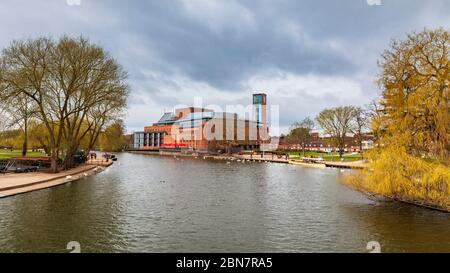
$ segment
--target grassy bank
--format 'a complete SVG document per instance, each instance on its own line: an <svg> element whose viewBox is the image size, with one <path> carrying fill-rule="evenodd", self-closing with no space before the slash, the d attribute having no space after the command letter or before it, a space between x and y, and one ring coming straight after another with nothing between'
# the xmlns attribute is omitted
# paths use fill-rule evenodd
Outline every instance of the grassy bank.
<svg viewBox="0 0 450 273"><path fill-rule="evenodd" d="M332 153L326 154L328 153L309 152L305 152L305 156L308 157L318 158L322 158L326 161L333 161L333 162L337 161L341 161L341 158L340 158L338 153ZM344 154L343 159L344 162L350 162L363 160L363 158L362 154ZM303 153L301 152L290 152L289 154L291 159L299 159L303 157Z"/></svg>
<svg viewBox="0 0 450 273"><path fill-rule="evenodd" d="M21 157L22 155L22 151L20 150L16 150L10 151L12 150L0 150L0 159L8 159L14 157ZM28 151L27 153L27 157L38 157L47 156L43 153L39 152L34 152Z"/></svg>

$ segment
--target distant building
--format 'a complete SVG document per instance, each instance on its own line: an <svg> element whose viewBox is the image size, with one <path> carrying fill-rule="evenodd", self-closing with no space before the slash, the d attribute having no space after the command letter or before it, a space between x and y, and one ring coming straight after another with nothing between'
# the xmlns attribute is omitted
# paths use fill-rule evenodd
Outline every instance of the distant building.
<svg viewBox="0 0 450 273"><path fill-rule="evenodd" d="M165 113L158 122L145 127L143 131L134 133L129 140L129 150L154 151L188 151L202 153L232 153L244 150L258 150L263 143L268 142L268 129L266 119L267 96L264 94L255 94L253 97L253 120L239 118L236 113L215 112L209 109L189 107L187 108L175 109L175 113Z"/></svg>
<svg viewBox="0 0 450 273"><path fill-rule="evenodd" d="M305 151L324 152L328 153L331 152L338 152L338 146L334 145L333 141L331 137L326 135L322 135L318 132L312 132L311 135L311 139L304 146ZM344 152L350 153L355 152L360 152L360 147L357 135L348 135L345 139ZM289 143L283 138L281 138L279 148L286 150L294 150L298 151L302 150L302 143ZM374 139L373 135L369 134L363 134L362 139L362 151L373 149L374 147Z"/></svg>
<svg viewBox="0 0 450 273"><path fill-rule="evenodd" d="M362 141L362 147L363 151L370 150L374 148L374 140L372 139L368 140L366 140Z"/></svg>

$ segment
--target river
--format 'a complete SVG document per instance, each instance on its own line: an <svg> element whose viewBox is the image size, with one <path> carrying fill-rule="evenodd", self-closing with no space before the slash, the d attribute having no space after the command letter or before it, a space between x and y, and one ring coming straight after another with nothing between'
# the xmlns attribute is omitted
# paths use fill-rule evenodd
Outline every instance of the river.
<svg viewBox="0 0 450 273"><path fill-rule="evenodd" d="M79 181L53 188L7 198L0 199L0 252L68 252L65 247L69 241L79 241L82 252L367 252L366 248L368 241L379 241L383 252L450 252L450 218L448 214L395 202L389 203L375 202L356 192L350 190L338 183L342 171L333 169L312 169L295 166L271 163L230 163L189 158L180 159L124 153L118 155L119 161L102 173Z"/></svg>

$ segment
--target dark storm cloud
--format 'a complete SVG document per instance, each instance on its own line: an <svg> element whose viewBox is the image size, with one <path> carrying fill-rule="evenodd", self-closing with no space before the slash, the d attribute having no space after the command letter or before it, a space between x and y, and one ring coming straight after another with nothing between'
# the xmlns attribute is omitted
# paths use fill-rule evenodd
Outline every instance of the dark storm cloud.
<svg viewBox="0 0 450 273"><path fill-rule="evenodd" d="M294 4L298 1L281 1L281 5L270 5L258 1L236 2L239 6L232 11L245 12L252 17L242 21L241 14L226 14L229 18L214 19L224 11L219 8L211 11L202 10L207 1L191 1L191 9L199 9L197 21L184 6L183 1L173 6L173 2L157 1L130 7L120 4L108 6L119 16L126 13L130 17L121 28L131 29L141 37L142 43L155 49L170 68L182 71L195 80L207 82L218 88L235 88L242 78L248 77L262 69L276 67L283 70L299 73L341 74L354 72L357 66L334 49L326 34L319 29L305 27L299 22L304 14L318 22L325 21L319 14L314 18L308 15L311 4ZM325 25L317 25L324 28L336 25L333 21ZM320 3L310 10L319 12Z"/></svg>
<svg viewBox="0 0 450 273"><path fill-rule="evenodd" d="M6 47L11 40L43 35L57 37L63 34L84 35L105 48L123 65L130 75L129 82L132 88L127 121L130 129L138 129L150 121L158 118L163 108L169 108L180 103L190 103L192 96L202 96L205 101L213 103L249 103L251 91L267 91L272 103L280 105L282 125L286 127L294 121L309 115L314 116L321 108L343 104L364 104L377 95L377 88L373 83L377 74L377 58L388 45L391 38L402 38L406 33L425 28L450 27L450 3L446 0L381 0L382 6L369 6L366 0L276 0L185 0L159 1L81 0L81 6L68 6L66 0L28 1L24 0L8 1L0 0L0 47Z"/></svg>
<svg viewBox="0 0 450 273"><path fill-rule="evenodd" d="M142 37L142 42L155 49L169 67L182 71L195 80L207 82L218 88L234 88L240 80L266 68L275 68L301 74L310 73L328 75L351 75L367 65L374 67L374 55L378 55L392 37L397 37L413 30L419 30L427 25L420 25L418 14L427 10L442 7L436 11L442 14L450 11L449 4L443 6L442 1L392 1L382 1L383 5L378 7L370 6L364 0L322 1L313 0L307 1L223 1L216 5L217 9L208 9L208 1L163 1L154 1L133 6L128 3L108 4L113 11L121 11L114 16L129 15L125 29L131 29ZM229 3L234 3L235 7L228 12Z"/></svg>

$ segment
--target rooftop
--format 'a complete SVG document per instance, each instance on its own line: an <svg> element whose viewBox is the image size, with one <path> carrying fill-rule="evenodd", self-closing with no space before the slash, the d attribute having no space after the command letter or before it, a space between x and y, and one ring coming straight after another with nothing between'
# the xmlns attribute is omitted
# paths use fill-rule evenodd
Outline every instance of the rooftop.
<svg viewBox="0 0 450 273"><path fill-rule="evenodd" d="M165 113L156 124L173 124L176 120L176 118L174 114L172 113Z"/></svg>

